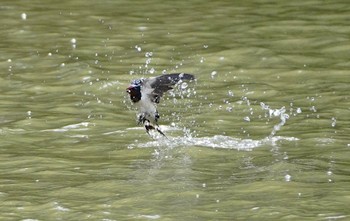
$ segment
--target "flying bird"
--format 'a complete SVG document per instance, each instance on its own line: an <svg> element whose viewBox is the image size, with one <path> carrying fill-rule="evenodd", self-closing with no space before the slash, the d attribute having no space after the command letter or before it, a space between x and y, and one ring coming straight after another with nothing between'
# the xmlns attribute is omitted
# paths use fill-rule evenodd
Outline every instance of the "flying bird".
<svg viewBox="0 0 350 221"><path fill-rule="evenodd" d="M173 89L173 86L180 82L185 81L185 80L190 81L195 80L195 76L191 74L181 73L174 73L170 74L166 74L156 77L145 78L137 79L132 81L130 86L125 90L130 96L131 102L138 106L138 124L143 124L148 134L150 130L156 130L162 135L166 137L164 133L160 129L158 123L159 116L156 105L160 102L160 99L166 91Z"/></svg>

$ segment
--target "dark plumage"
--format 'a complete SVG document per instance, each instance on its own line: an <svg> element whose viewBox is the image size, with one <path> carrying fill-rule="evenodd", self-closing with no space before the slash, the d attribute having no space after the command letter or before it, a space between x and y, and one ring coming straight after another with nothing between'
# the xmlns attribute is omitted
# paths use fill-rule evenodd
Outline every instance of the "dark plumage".
<svg viewBox="0 0 350 221"><path fill-rule="evenodd" d="M156 77L149 77L151 78L133 80L130 86L126 90L129 95L132 102L138 105L139 110L138 121L139 124L143 123L146 129L147 133L149 133L149 130L153 129L157 130L160 134L165 135L159 128L158 122L159 116L156 108L156 104L160 102L160 99L166 91L173 89L173 86L177 84L178 82L186 80L189 81L195 80L195 78L192 74L180 73L173 73L171 74L166 74Z"/></svg>

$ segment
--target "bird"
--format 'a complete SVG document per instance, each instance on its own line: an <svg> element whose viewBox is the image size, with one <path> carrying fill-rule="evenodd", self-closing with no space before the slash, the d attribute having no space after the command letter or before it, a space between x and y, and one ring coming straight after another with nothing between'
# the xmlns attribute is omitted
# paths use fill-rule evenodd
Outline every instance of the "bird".
<svg viewBox="0 0 350 221"><path fill-rule="evenodd" d="M131 102L137 106L138 110L137 121L138 125L143 124L146 130L147 134L150 134L150 130L156 130L160 134L166 137L166 136L160 129L158 124L159 114L157 110L157 105L164 93L172 89L178 83L184 81L191 81L195 80L194 75L185 73L172 73L170 74L165 74L155 77L144 78L132 80L130 86L126 90L130 97Z"/></svg>

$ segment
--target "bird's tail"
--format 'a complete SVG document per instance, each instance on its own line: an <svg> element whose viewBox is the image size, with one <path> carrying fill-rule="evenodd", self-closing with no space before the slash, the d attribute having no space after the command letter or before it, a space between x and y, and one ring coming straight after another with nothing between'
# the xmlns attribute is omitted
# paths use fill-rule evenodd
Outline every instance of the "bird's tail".
<svg viewBox="0 0 350 221"><path fill-rule="evenodd" d="M152 123L156 125L152 125L151 121L145 117L145 114L143 114L139 115L138 122L138 124L143 124L145 127L147 134L151 135L150 134L149 131L152 130L156 130L158 133L167 138L167 137L160 129L159 125L157 123L158 118L159 120L159 116L157 112L156 111L155 118L155 122Z"/></svg>
<svg viewBox="0 0 350 221"><path fill-rule="evenodd" d="M155 130L160 134L166 138L168 137L160 130L159 125L154 126L149 123L150 122L145 122L145 124L144 124L147 134L151 135L150 134L149 131L151 130Z"/></svg>

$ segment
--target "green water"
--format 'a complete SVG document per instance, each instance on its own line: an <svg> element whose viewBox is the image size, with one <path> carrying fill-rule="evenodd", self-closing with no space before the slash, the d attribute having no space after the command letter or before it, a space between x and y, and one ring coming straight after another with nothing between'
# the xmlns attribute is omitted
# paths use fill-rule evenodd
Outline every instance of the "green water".
<svg viewBox="0 0 350 221"><path fill-rule="evenodd" d="M0 205L0 220L349 220L350 190L350 101L349 97L350 87L350 4L346 1L122 1L1 1L0 6ZM170 139L149 137L142 127L136 126L136 111L126 95L125 89L132 79L159 75L165 73L184 72L195 74L197 80L186 87L181 85L164 97L159 107L161 127Z"/></svg>

